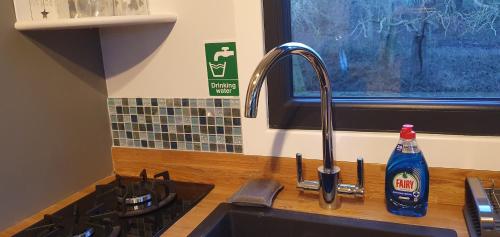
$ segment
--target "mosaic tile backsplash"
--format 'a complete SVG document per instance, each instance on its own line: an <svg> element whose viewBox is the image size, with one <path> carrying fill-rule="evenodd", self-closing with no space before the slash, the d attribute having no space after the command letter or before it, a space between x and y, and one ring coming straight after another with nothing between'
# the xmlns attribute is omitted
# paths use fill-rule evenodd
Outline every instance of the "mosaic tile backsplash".
<svg viewBox="0 0 500 237"><path fill-rule="evenodd" d="M239 153L243 153L242 142L241 115L239 99L196 99L176 98L172 99L158 98L108 98L108 106L112 128L113 145L117 147L149 148L194 151Z"/></svg>

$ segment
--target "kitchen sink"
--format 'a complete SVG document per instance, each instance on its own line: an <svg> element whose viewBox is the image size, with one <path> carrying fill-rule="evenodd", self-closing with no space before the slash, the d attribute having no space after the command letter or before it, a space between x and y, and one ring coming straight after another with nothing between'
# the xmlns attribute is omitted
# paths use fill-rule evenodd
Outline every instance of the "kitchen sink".
<svg viewBox="0 0 500 237"><path fill-rule="evenodd" d="M438 228L409 225L384 222L329 216L297 212L268 208L238 206L226 203L221 203L189 236L225 237L266 236L307 237L322 236L359 236L382 237L402 237L406 236L411 237L423 236L456 237L457 233L453 230Z"/></svg>

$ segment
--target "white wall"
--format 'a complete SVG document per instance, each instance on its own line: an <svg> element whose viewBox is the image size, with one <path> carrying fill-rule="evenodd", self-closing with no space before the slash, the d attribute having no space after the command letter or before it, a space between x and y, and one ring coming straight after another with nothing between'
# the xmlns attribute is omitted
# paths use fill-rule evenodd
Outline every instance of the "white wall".
<svg viewBox="0 0 500 237"><path fill-rule="evenodd" d="M178 14L178 21L172 29L157 26L120 29L110 29L101 31L103 52L107 77L109 97L182 97L203 98L208 97L208 87L204 56L204 43L208 41L227 40L235 40L237 43L241 98L243 104L244 96L249 78L264 53L264 48L261 0L151 0L153 12L161 12L170 11ZM500 137L480 137L418 134L418 139L430 166L492 170L500 170ZM321 159L321 131L285 130L268 129L266 96L262 95L260 103L259 114L256 119L243 119L244 153L248 154L293 157L296 152L302 152L306 158ZM397 141L398 133L336 132L335 137L336 154L338 159L351 161L361 154L367 162L378 163L385 163Z"/></svg>
<svg viewBox="0 0 500 237"><path fill-rule="evenodd" d="M233 0L150 0L151 13L172 12L178 14L178 21L173 25L158 25L103 29L101 35L104 63L106 70L109 97L178 97L201 98L208 97L208 84L205 65L204 43L215 40L235 40L235 29Z"/></svg>

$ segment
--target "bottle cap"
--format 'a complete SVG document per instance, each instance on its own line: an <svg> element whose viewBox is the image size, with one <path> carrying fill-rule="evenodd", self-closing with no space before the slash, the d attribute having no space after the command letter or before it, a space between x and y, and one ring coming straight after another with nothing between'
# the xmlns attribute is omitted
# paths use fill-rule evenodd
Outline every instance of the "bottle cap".
<svg viewBox="0 0 500 237"><path fill-rule="evenodd" d="M416 134L414 130L413 132L413 127L415 127L411 124L407 124L403 125L401 130L400 133L400 138L405 139L414 139L416 138Z"/></svg>

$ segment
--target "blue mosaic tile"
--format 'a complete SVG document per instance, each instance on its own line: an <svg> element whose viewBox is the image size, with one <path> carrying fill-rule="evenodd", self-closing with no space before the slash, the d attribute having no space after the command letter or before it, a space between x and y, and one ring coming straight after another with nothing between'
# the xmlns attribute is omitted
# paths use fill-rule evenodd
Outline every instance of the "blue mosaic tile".
<svg viewBox="0 0 500 237"><path fill-rule="evenodd" d="M112 131L113 145L119 147L129 147L140 148L182 150L191 151L243 153L241 130L241 112L239 107L240 99L213 99L163 98L108 98L108 107Z"/></svg>

